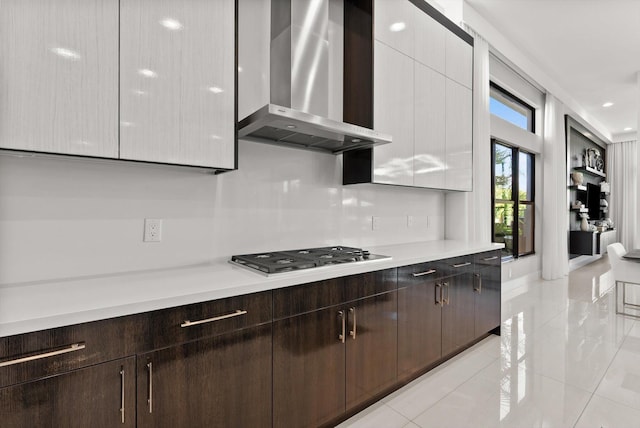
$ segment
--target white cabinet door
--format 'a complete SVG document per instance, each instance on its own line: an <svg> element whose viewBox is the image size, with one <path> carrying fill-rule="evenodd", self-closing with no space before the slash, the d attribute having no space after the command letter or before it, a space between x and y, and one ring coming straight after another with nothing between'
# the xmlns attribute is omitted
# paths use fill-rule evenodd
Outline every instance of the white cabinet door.
<svg viewBox="0 0 640 428"><path fill-rule="evenodd" d="M235 162L235 108L234 104L235 66L235 8L233 0L196 1L180 0L121 0L120 23L121 42L120 63L120 157L126 159L233 169Z"/></svg>
<svg viewBox="0 0 640 428"><path fill-rule="evenodd" d="M118 157L118 0L1 0L0 5L0 148L103 157Z"/></svg>
<svg viewBox="0 0 640 428"><path fill-rule="evenodd" d="M414 58L418 61L443 74L445 73L445 55L446 39L448 30L429 15L420 10L415 6L413 6L415 10L415 54Z"/></svg>
<svg viewBox="0 0 640 428"><path fill-rule="evenodd" d="M414 142L414 185L418 187L426 187L443 189L445 185L445 147L446 143L445 128L445 82L446 78L441 74L417 62L415 62L415 81Z"/></svg>
<svg viewBox="0 0 640 428"><path fill-rule="evenodd" d="M414 127L414 62L411 58L380 42L374 41L374 129L378 131L392 136L392 143L376 147L373 154L373 181L377 183L404 185L413 185Z"/></svg>
<svg viewBox="0 0 640 428"><path fill-rule="evenodd" d="M473 70L473 47L460 38L454 33L447 31L446 36L446 76L472 90Z"/></svg>
<svg viewBox="0 0 640 428"><path fill-rule="evenodd" d="M472 169L473 165L472 146L472 91L456 82L446 78L446 155L445 178L445 187L451 190L472 191Z"/></svg>
<svg viewBox="0 0 640 428"><path fill-rule="evenodd" d="M414 20L417 13L422 13L407 0L376 0L374 4L374 38L386 44L411 57L414 57L415 35L415 29Z"/></svg>

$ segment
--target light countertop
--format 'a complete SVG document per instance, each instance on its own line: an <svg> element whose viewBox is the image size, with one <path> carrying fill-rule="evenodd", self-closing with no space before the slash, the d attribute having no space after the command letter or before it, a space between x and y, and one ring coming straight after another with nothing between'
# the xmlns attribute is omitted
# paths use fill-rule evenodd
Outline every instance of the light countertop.
<svg viewBox="0 0 640 428"><path fill-rule="evenodd" d="M364 262L344 264L284 273L267 276L228 263L228 259L216 260L206 264L177 268L146 271L4 286L0 287L0 337L86 322L257 292L360 273L442 259L502 248L503 244L468 242L444 240L373 247L366 248L373 254L387 255L392 258Z"/></svg>

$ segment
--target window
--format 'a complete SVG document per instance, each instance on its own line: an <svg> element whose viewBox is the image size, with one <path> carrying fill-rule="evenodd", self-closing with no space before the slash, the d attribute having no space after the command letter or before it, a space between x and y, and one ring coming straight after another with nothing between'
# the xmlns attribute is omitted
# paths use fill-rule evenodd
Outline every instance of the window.
<svg viewBox="0 0 640 428"><path fill-rule="evenodd" d="M534 156L515 147L511 147L494 139L492 143L493 173L493 222L492 233L494 242L504 243L503 258L517 257L534 253Z"/></svg>
<svg viewBox="0 0 640 428"><path fill-rule="evenodd" d="M503 119L527 131L535 132L535 125L534 121L535 115L535 109L506 91L491 81L490 86L490 113Z"/></svg>

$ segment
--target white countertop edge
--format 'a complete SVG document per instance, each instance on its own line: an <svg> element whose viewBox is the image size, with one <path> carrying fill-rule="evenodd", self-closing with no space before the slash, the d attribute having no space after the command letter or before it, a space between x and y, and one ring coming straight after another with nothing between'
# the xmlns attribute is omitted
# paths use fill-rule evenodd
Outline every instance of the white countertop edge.
<svg viewBox="0 0 640 428"><path fill-rule="evenodd" d="M444 240L380 246L367 248L371 253L387 255L392 258L360 263L345 264L265 276L231 264L224 260L196 266L119 274L11 286L0 288L0 337L139 313L297 285L344 276L438 260L502 248L502 244Z"/></svg>

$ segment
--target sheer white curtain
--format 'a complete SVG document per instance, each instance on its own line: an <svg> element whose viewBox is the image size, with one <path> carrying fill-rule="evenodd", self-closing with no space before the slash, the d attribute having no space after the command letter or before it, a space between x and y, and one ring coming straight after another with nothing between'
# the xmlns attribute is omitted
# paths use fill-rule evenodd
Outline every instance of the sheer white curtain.
<svg viewBox="0 0 640 428"><path fill-rule="evenodd" d="M551 94L547 93L545 103L544 124L543 161L543 187L542 210L542 224L543 228L542 241L542 277L548 280L557 279L567 275L569 271L568 258L568 223L567 218L568 208L566 182L567 184L566 153L563 107L562 103Z"/></svg>
<svg viewBox="0 0 640 428"><path fill-rule="evenodd" d="M638 189L637 184L637 141L627 141L626 142L614 143L608 145L606 153L607 167L607 180L611 185L611 192L609 200L609 216L612 220L617 231L617 237L627 250L636 247L635 239L638 219L637 202Z"/></svg>

